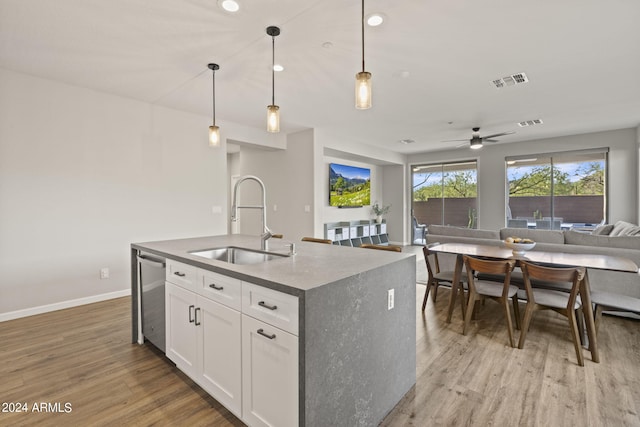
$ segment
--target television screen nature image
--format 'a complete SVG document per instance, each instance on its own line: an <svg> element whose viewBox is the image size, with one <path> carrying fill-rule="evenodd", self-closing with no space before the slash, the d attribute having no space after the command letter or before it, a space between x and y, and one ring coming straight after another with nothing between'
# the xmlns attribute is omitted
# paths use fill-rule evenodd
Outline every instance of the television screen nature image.
<svg viewBox="0 0 640 427"><path fill-rule="evenodd" d="M370 169L332 163L329 166L329 202L330 206L347 207L358 207L370 205Z"/></svg>

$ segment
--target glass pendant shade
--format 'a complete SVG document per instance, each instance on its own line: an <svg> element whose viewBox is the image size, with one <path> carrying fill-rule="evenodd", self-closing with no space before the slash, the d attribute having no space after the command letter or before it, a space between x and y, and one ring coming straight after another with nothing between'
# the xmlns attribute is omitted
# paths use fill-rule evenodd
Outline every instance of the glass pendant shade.
<svg viewBox="0 0 640 427"><path fill-rule="evenodd" d="M367 109L371 108L372 104L372 96L371 73L363 71L356 74L356 84L355 89L356 105L356 109Z"/></svg>
<svg viewBox="0 0 640 427"><path fill-rule="evenodd" d="M268 109L267 122L267 131L272 133L276 133L280 131L279 121L280 123L279 114L279 106L275 105L270 105L266 108Z"/></svg>
<svg viewBox="0 0 640 427"><path fill-rule="evenodd" d="M209 126L209 146L212 147L219 147L221 142L220 135L220 131L218 126L212 125L213 126Z"/></svg>

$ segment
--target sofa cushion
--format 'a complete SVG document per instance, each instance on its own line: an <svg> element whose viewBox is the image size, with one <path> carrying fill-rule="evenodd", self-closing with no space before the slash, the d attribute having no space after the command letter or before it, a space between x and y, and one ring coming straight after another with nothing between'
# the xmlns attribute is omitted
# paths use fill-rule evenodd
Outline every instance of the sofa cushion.
<svg viewBox="0 0 640 427"><path fill-rule="evenodd" d="M640 237L636 236L601 236L569 230L564 233L566 244L574 245L617 248L626 249L640 249Z"/></svg>
<svg viewBox="0 0 640 427"><path fill-rule="evenodd" d="M640 226L636 225L623 221L619 221L615 223L613 228L609 234L609 236L640 236Z"/></svg>
<svg viewBox="0 0 640 427"><path fill-rule="evenodd" d="M514 237L527 238L539 243L547 243L564 244L565 239L562 231L556 230L542 230L518 228L504 228L500 230L500 239L503 240L509 237Z"/></svg>
<svg viewBox="0 0 640 427"><path fill-rule="evenodd" d="M613 230L614 226L614 224L602 224L598 226L593 230L592 234L595 235L609 235L612 230Z"/></svg>
<svg viewBox="0 0 640 427"><path fill-rule="evenodd" d="M436 225L432 224L428 226L428 233L434 235L441 235L459 237L465 237L487 239L493 239L500 240L500 234L498 231L488 230L474 229L459 227Z"/></svg>

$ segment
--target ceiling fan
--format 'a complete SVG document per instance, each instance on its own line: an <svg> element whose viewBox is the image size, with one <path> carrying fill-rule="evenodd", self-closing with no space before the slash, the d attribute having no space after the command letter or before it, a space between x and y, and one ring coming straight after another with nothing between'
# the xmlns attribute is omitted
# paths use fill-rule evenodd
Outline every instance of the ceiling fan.
<svg viewBox="0 0 640 427"><path fill-rule="evenodd" d="M489 135L482 137L479 134L480 128L475 126L472 130L472 138L468 140L467 139L449 140L442 142L448 142L469 141L471 149L477 149L482 148L484 142L499 142L493 138L513 134L516 132L505 132ZM467 145L465 144L461 144L460 147Z"/></svg>

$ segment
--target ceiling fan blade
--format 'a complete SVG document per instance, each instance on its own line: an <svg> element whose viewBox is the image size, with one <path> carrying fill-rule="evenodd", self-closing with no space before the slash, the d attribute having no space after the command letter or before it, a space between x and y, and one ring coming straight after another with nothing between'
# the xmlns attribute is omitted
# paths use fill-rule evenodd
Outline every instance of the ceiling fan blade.
<svg viewBox="0 0 640 427"><path fill-rule="evenodd" d="M455 149L456 148L460 148L469 146L468 145L468 142L466 143L456 145Z"/></svg>
<svg viewBox="0 0 640 427"><path fill-rule="evenodd" d="M484 138L483 138L483 142L488 142L495 143L500 141L497 140L490 139Z"/></svg>
<svg viewBox="0 0 640 427"><path fill-rule="evenodd" d="M468 139L458 139L454 140L444 140L440 142L460 142L464 141L467 142L470 140Z"/></svg>
<svg viewBox="0 0 640 427"><path fill-rule="evenodd" d="M483 139L485 140L496 137L498 137L513 134L516 132L504 132L502 133L495 134L484 136Z"/></svg>

